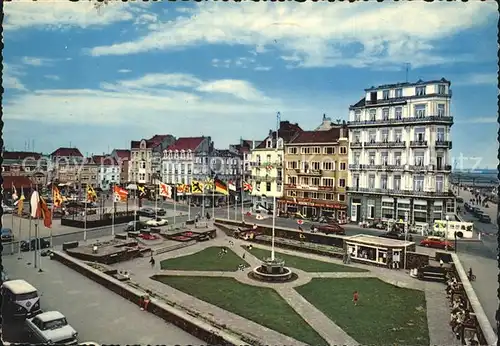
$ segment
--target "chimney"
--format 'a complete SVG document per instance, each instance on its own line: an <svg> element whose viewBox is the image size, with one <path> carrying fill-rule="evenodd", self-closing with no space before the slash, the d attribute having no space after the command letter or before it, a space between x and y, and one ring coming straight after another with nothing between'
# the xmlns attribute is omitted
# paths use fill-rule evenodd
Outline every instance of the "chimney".
<svg viewBox="0 0 500 346"><path fill-rule="evenodd" d="M269 132L269 136L272 136L273 131L270 129Z"/></svg>

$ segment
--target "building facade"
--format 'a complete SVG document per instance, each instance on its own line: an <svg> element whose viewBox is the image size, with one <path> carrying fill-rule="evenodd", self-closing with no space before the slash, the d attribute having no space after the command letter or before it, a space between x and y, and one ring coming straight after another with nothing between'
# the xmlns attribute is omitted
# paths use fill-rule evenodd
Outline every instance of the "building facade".
<svg viewBox="0 0 500 346"><path fill-rule="evenodd" d="M163 151L175 142L175 138L171 135L156 135L147 140L143 139L139 141L131 141L131 153L129 167L129 181L142 184L149 183L153 183L154 174L161 174L161 162L163 155Z"/></svg>
<svg viewBox="0 0 500 346"><path fill-rule="evenodd" d="M47 185L47 175L50 159L46 158L41 153L14 151L5 151L1 154L3 155L2 174L3 177L28 177L33 184L40 185Z"/></svg>
<svg viewBox="0 0 500 346"><path fill-rule="evenodd" d="M112 153L111 152L111 157L115 160L116 160L120 168L120 175L119 180L121 184L125 184L129 182L130 182L129 175L128 177L129 169L130 156L131 156L130 150L124 149L114 149Z"/></svg>
<svg viewBox="0 0 500 346"><path fill-rule="evenodd" d="M336 125L325 127L321 127L315 131L303 131L285 145L285 182L284 195L280 202L280 212L294 214L298 212L307 217L313 217L326 216L341 220L347 219L347 201L348 161L348 130L346 124L340 126Z"/></svg>
<svg viewBox="0 0 500 346"><path fill-rule="evenodd" d="M252 174L252 198L254 203L262 206L268 209L273 209L273 197L280 198L283 196L284 173L284 152L285 144L289 142L303 130L297 124L293 124L288 121L280 121L280 126L277 132L270 130L268 135L252 152L251 158Z"/></svg>
<svg viewBox="0 0 500 346"><path fill-rule="evenodd" d="M213 143L210 137L181 137L163 152L161 176L162 182L169 184L191 184L192 180L204 181L207 177L209 173L209 165L210 167L209 157L213 149Z"/></svg>
<svg viewBox="0 0 500 346"><path fill-rule="evenodd" d="M50 154L51 166L48 171L48 181L57 181L62 184L66 184L74 186L76 189L80 188L81 184L80 176L85 162L85 158L77 148L73 148L61 147Z"/></svg>
<svg viewBox="0 0 500 346"><path fill-rule="evenodd" d="M348 183L350 216L351 221L356 222L379 218L383 220L408 218L408 222L423 227L437 219L443 219L447 213L455 213L455 200L449 189L451 169L450 151L452 147L450 130L453 124L450 108L452 94L449 81L442 79L433 81L419 81L415 83L404 83L374 87L365 90L366 96L350 108L349 113L349 179Z"/></svg>
<svg viewBox="0 0 500 346"><path fill-rule="evenodd" d="M97 165L97 187L104 191L110 191L114 185L118 185L122 182L120 180L121 168L118 162L110 155L96 155L92 157L93 164Z"/></svg>

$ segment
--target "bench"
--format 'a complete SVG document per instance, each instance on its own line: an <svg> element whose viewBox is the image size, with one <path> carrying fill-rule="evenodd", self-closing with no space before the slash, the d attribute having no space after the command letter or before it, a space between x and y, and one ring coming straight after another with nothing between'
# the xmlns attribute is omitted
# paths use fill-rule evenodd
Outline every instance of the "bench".
<svg viewBox="0 0 500 346"><path fill-rule="evenodd" d="M127 234L123 234L124 233L120 234L115 234L115 239L122 240L126 240L127 238Z"/></svg>
<svg viewBox="0 0 500 346"><path fill-rule="evenodd" d="M67 242L63 243L62 247L63 251L70 249L77 248L79 246L79 242L77 241L73 241L71 242Z"/></svg>
<svg viewBox="0 0 500 346"><path fill-rule="evenodd" d="M421 273L421 278L422 280L435 281L444 282L446 281L446 277L445 274L440 272L425 271Z"/></svg>

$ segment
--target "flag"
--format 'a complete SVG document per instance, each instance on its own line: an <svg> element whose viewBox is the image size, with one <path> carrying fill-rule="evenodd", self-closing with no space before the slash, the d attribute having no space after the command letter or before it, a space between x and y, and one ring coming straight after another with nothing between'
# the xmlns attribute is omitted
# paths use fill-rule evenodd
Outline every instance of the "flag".
<svg viewBox="0 0 500 346"><path fill-rule="evenodd" d="M25 198L23 190L23 187L21 187L21 195L18 204L18 215L21 216L22 216L23 211L24 207L24 202Z"/></svg>
<svg viewBox="0 0 500 346"><path fill-rule="evenodd" d="M34 190L31 195L30 202L31 212L31 216L32 218L36 218L38 213L39 205L39 194L37 190Z"/></svg>
<svg viewBox="0 0 500 346"><path fill-rule="evenodd" d="M222 194L227 195L228 193L228 188L226 183L221 180L215 177L214 182L215 191Z"/></svg>
<svg viewBox="0 0 500 346"><path fill-rule="evenodd" d="M118 186L114 186L113 190L114 198L115 202L122 201L126 201L128 196L128 191L125 189Z"/></svg>
<svg viewBox="0 0 500 346"><path fill-rule="evenodd" d="M17 205L18 195L17 196L17 191L14 185L14 183L12 183L12 198L15 203L15 205Z"/></svg>
<svg viewBox="0 0 500 346"><path fill-rule="evenodd" d="M53 185L52 189L53 203L54 207L58 208L61 207L64 200L57 186Z"/></svg>
<svg viewBox="0 0 500 346"><path fill-rule="evenodd" d="M45 200L39 195L38 191L34 190L32 193L30 200L31 210L31 214L32 218L38 218L42 217L44 222L44 226L47 228L51 228L52 224L51 212L50 211Z"/></svg>
<svg viewBox="0 0 500 346"><path fill-rule="evenodd" d="M253 188L251 184L246 182L243 182L243 187L244 191L252 192Z"/></svg>
<svg viewBox="0 0 500 346"><path fill-rule="evenodd" d="M197 181L192 181L191 186L191 192L194 194L200 194L204 192L204 187L205 187L204 183Z"/></svg>
<svg viewBox="0 0 500 346"><path fill-rule="evenodd" d="M214 180L210 178L206 178L204 184L204 188L208 190L213 190L214 188Z"/></svg>
<svg viewBox="0 0 500 346"><path fill-rule="evenodd" d="M168 198L172 198L172 188L171 186L161 182L159 184L159 192L160 196L166 197Z"/></svg>
<svg viewBox="0 0 500 346"><path fill-rule="evenodd" d="M139 193L139 198L145 198L147 196L147 192L145 187L143 186L145 185L137 185L137 189Z"/></svg>
<svg viewBox="0 0 500 346"><path fill-rule="evenodd" d="M228 184L228 189L232 191L236 191L236 186L233 181L229 181Z"/></svg>
<svg viewBox="0 0 500 346"><path fill-rule="evenodd" d="M97 200L97 195L95 191L92 187L91 185L87 185L87 200L92 201L90 202L95 202L96 198Z"/></svg>

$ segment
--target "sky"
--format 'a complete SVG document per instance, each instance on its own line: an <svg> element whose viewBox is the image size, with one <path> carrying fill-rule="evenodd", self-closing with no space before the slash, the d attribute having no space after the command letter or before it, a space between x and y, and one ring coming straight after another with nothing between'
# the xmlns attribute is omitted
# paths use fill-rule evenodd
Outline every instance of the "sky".
<svg viewBox="0 0 500 346"><path fill-rule="evenodd" d="M296 122L307 131L318 126L324 113L333 119L348 119L348 107L364 96L364 89L372 86L406 81L406 63L409 81L440 79L444 77L452 82L453 147L452 156L466 168L495 168L497 164L497 69L497 4L493 1L450 2L266 3L244 2L240 3L190 2L136 3L109 2L100 6L90 1L77 2L15 0L4 4L4 71L4 139L7 150L30 150L49 153L62 146L78 147L84 155L108 153L115 148L130 148L130 142L158 134L171 134L177 137L210 135L219 149L239 142L240 138L262 140L276 124L276 113L280 111L282 120Z"/></svg>

